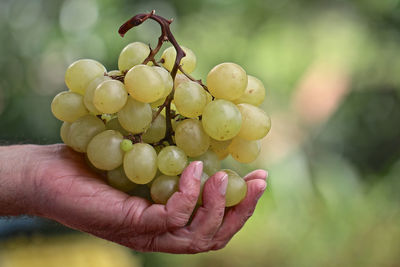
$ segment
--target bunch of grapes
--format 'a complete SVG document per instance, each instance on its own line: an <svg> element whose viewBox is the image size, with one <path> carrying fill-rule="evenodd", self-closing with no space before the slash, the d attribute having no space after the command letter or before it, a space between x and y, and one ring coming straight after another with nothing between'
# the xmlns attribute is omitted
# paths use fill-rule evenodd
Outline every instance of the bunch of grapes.
<svg viewBox="0 0 400 267"><path fill-rule="evenodd" d="M118 61L118 70L109 71L99 62L89 59L82 59L70 64L65 75L65 82L69 90L57 94L50 105L54 116L63 122L61 129L61 137L64 143L77 152L86 153L89 165L106 173L108 183L115 188L127 192L132 192L139 185L148 185L152 201L156 203L165 204L171 195L178 190L179 176L191 160L198 160L203 162L202 188L209 177L221 169L221 161L229 155L240 163L250 163L256 159L260 151L260 140L269 132L271 124L269 116L259 107L265 96L265 88L260 80L247 74L243 68L234 63L223 63L216 66L207 74L207 86L190 76L196 65L196 56L190 49L178 45L169 30L169 21L152 13L137 15L121 27L120 32L131 22L139 18L141 22L129 27L137 26L146 19L151 18L160 23L162 31L158 47L153 50L142 42L135 42L128 45L121 52ZM222 170L228 174L228 186L226 196L226 207L237 205L246 195L247 189L245 181L233 170ZM167 39L174 45L163 51L159 61L154 59L162 44Z"/></svg>

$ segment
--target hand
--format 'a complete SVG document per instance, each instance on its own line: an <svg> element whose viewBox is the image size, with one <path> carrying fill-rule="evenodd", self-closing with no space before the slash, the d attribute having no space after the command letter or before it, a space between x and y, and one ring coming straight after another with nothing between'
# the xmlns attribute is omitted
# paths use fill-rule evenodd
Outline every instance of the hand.
<svg viewBox="0 0 400 267"><path fill-rule="evenodd" d="M252 214L259 198L265 189L267 172L260 170L254 171L245 177L248 188L247 196L240 204L225 211L225 194L227 183L227 177L225 173L219 172L209 178L205 185L203 193L203 206L198 208L190 224L188 222L196 204L200 189L200 179L202 171L202 162L192 162L184 171L180 179L179 190L169 200L166 205L152 204L147 200L137 197L133 197L110 187L95 173L88 168L82 155L73 151L64 145L52 145L50 146L29 146L27 153L36 158L30 165L32 180L31 187L29 212L35 215L46 217L57 221L72 228L90 233L99 237L116 242L139 251L154 251L174 253L196 253L223 248L237 231L239 231L246 221Z"/></svg>

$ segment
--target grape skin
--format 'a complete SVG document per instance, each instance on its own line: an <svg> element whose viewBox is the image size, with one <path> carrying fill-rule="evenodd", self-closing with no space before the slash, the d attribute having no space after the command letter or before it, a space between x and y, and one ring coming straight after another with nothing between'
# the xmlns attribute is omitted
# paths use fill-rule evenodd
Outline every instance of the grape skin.
<svg viewBox="0 0 400 267"><path fill-rule="evenodd" d="M251 104L255 106L259 106L264 101L265 95L265 88L262 82L254 76L248 75L248 83L246 88L243 94L237 99L233 101L235 104L239 104L244 103Z"/></svg>
<svg viewBox="0 0 400 267"><path fill-rule="evenodd" d="M124 192L128 192L134 189L137 185L128 179L126 175L122 166L118 167L118 168L111 170L107 172L107 181L110 186Z"/></svg>
<svg viewBox="0 0 400 267"><path fill-rule="evenodd" d="M105 130L105 125L100 119L93 115L85 115L72 123L69 130L68 135L69 146L75 150L75 151L83 153L86 152L88 143L90 142L93 137Z"/></svg>
<svg viewBox="0 0 400 267"><path fill-rule="evenodd" d="M229 151L232 157L237 161L241 163L249 163L255 160L258 156L260 152L261 144L260 146L260 141L250 141L243 139L239 137L235 137L232 141L228 148Z"/></svg>
<svg viewBox="0 0 400 267"><path fill-rule="evenodd" d="M236 105L239 109L242 116L242 125L238 136L244 139L249 140L257 140L261 139L267 135L271 127L271 123L270 119L266 113L261 109L250 104L245 103L241 104Z"/></svg>
<svg viewBox="0 0 400 267"><path fill-rule="evenodd" d="M72 123L67 122L63 122L63 123L60 129L60 136L64 144L69 145L69 142L68 135L71 124Z"/></svg>
<svg viewBox="0 0 400 267"><path fill-rule="evenodd" d="M155 177L157 170L157 153L151 145L142 143L136 143L130 151L126 152L124 157L123 162L125 173L129 179L133 182L137 184L146 184L150 182Z"/></svg>
<svg viewBox="0 0 400 267"><path fill-rule="evenodd" d="M158 73L159 73L163 81L164 85L164 93L162 97L159 99L164 99L171 93L174 83L173 85L173 81L172 77L169 72L165 69L161 67L155 66L151 67Z"/></svg>
<svg viewBox="0 0 400 267"><path fill-rule="evenodd" d="M207 173L206 174L211 176L212 175L219 171L221 167L221 163L216 153L210 150L208 150L208 151L198 157L194 158L194 160L201 161L203 162L203 172Z"/></svg>
<svg viewBox="0 0 400 267"><path fill-rule="evenodd" d="M243 178L240 177L237 173L232 170L228 169L223 169L222 171L226 173L228 176L228 181L225 198L226 202L225 206L228 207L234 206L241 202L246 196L247 192L247 185Z"/></svg>
<svg viewBox="0 0 400 267"><path fill-rule="evenodd" d="M158 177L157 177L153 182L151 186L151 191L150 189L152 199L156 203L165 205L170 197L176 192L179 190L179 177L175 176L169 176L163 175Z"/></svg>
<svg viewBox="0 0 400 267"><path fill-rule="evenodd" d="M210 138L210 150L211 150L217 154L219 160L223 160L224 159L229 155L229 151L228 148L232 140L220 141Z"/></svg>
<svg viewBox="0 0 400 267"><path fill-rule="evenodd" d="M196 57L192 50L183 46L181 46L186 55L187 56L183 57L180 63L181 64L184 71L189 74L193 72L196 66ZM164 50L162 54L161 59L164 60L163 65L167 70L171 72L175 62L176 56L176 52L175 48L172 46Z"/></svg>
<svg viewBox="0 0 400 267"><path fill-rule="evenodd" d="M91 81L86 89L84 96L84 103L86 107L91 113L95 115L99 115L103 113L97 109L94 104L93 101L95 93L95 91L98 85L105 81L111 80L111 78L107 76L100 76Z"/></svg>
<svg viewBox="0 0 400 267"><path fill-rule="evenodd" d="M66 121L71 123L78 119L78 118L88 114L88 110L86 108L84 104L82 95L73 92L67 91L63 91L65 92L61 92L55 96L51 104L51 109L54 116L59 120Z"/></svg>
<svg viewBox="0 0 400 267"><path fill-rule="evenodd" d="M93 103L97 109L103 113L107 113L109 114L116 113L123 108L128 98L128 96L123 83L119 81L115 80L109 80L101 83L95 90L93 99Z"/></svg>
<svg viewBox="0 0 400 267"><path fill-rule="evenodd" d="M190 81L183 82L175 89L174 98L174 102L179 113L184 116L189 118L193 118L197 117L201 115L207 102L207 98L205 90L197 83Z"/></svg>
<svg viewBox="0 0 400 267"><path fill-rule="evenodd" d="M105 126L107 130L115 130L119 132L124 136L130 135L129 134L129 132L123 128L119 122L118 118L116 117L115 117L106 122Z"/></svg>
<svg viewBox="0 0 400 267"><path fill-rule="evenodd" d="M118 113L118 118L119 122L123 128L130 132L134 134L142 133L150 126L152 119L152 111L150 105L146 103L142 103L133 99L129 97L126 104Z"/></svg>
<svg viewBox="0 0 400 267"><path fill-rule="evenodd" d="M166 120L164 116L160 114L159 114L151 124L150 126L142 136L143 141L147 143L155 143L159 141L165 136L166 128Z"/></svg>
<svg viewBox="0 0 400 267"><path fill-rule="evenodd" d="M200 121L193 119L186 119L178 124L176 128L175 135L175 141L178 147L184 151L187 156L191 157L195 157L199 156L203 154L208 150L210 142L210 138L204 131Z"/></svg>
<svg viewBox="0 0 400 267"><path fill-rule="evenodd" d="M178 147L174 146L167 146L162 149L159 153L157 158L157 162L158 168L163 174L171 176L178 175L182 173L187 164L187 157L183 150Z"/></svg>
<svg viewBox="0 0 400 267"><path fill-rule="evenodd" d="M150 53L150 49L149 46L143 43L139 42L135 42L128 44L121 52L118 59L118 67L120 71L125 71L131 69L133 66L141 64L147 58Z"/></svg>

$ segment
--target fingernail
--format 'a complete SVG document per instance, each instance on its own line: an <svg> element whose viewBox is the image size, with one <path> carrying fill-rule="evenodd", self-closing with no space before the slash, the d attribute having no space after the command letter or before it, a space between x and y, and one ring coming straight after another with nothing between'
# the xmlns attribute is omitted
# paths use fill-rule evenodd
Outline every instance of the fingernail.
<svg viewBox="0 0 400 267"><path fill-rule="evenodd" d="M229 175L225 174L220 178L220 183L219 190L222 195L225 195L226 193L228 182L228 176Z"/></svg>
<svg viewBox="0 0 400 267"><path fill-rule="evenodd" d="M193 164L195 164L194 171L193 176L194 174L194 176L197 180L201 180L201 178L203 170L203 163L201 161L197 161Z"/></svg>

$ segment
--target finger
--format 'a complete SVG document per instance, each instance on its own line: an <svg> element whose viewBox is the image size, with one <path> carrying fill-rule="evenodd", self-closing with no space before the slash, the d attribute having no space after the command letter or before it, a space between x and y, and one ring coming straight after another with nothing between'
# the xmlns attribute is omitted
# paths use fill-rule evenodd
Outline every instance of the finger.
<svg viewBox="0 0 400 267"><path fill-rule="evenodd" d="M191 163L184 171L181 176L179 183L179 191L174 193L170 198L165 206L163 205L152 205L145 210L141 216L140 220L145 232L165 232L171 229L182 227L186 225L195 207L200 191L200 182L202 171L202 162L197 161Z"/></svg>
<svg viewBox="0 0 400 267"><path fill-rule="evenodd" d="M268 178L268 172L264 170L259 169L252 172L245 176L243 179L247 181L258 179L265 180Z"/></svg>
<svg viewBox="0 0 400 267"><path fill-rule="evenodd" d="M265 181L258 179L247 181L247 188L248 186L247 194L244 200L236 206L230 209L226 214L223 223L218 231L214 237L214 242L215 244L212 249L216 250L224 247L234 234L240 230L248 219L253 213L259 198L260 198L264 191L266 187Z"/></svg>
<svg viewBox="0 0 400 267"><path fill-rule="evenodd" d="M213 237L218 230L222 222L225 209L225 196L228 180L228 176L223 172L218 172L210 177L205 184L203 194L203 206L198 209L194 217L192 222L188 228L193 234L193 242L198 243L206 243L200 246L211 245L211 241Z"/></svg>

